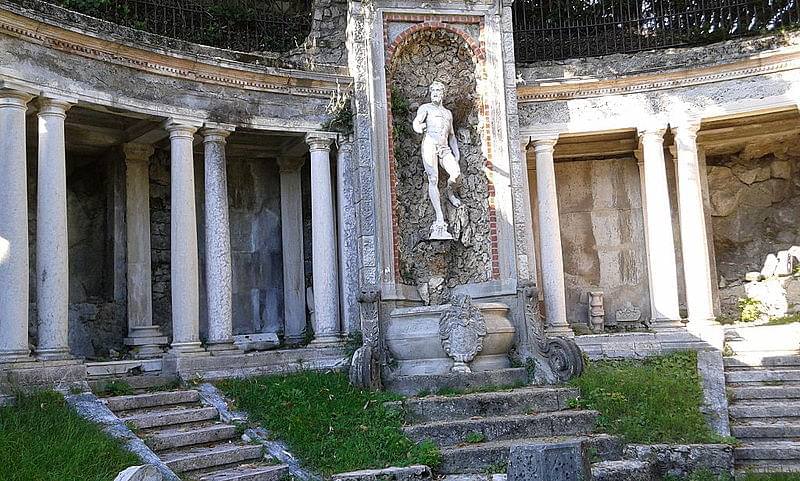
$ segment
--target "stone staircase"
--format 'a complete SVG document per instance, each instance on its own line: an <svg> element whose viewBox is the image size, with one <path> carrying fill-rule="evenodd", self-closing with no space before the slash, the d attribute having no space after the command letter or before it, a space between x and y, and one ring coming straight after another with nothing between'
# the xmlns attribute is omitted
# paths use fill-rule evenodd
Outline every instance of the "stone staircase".
<svg viewBox="0 0 800 481"><path fill-rule="evenodd" d="M277 481L288 475L287 465L278 464L266 454L262 445L243 442L238 427L222 421L216 408L204 404L198 392L193 390L144 393L135 395L111 397L104 400L111 411L137 433L170 469L184 480L199 481Z"/></svg>
<svg viewBox="0 0 800 481"><path fill-rule="evenodd" d="M733 357L725 359L726 380L729 396L729 415L731 423L731 432L741 443L735 450L736 468L775 472L791 472L800 471L800 355L780 355L758 359L751 357Z"/></svg>
<svg viewBox="0 0 800 481"><path fill-rule="evenodd" d="M530 442L550 442L578 439L587 440L600 460L621 459L621 443L612 436L592 434L598 414L594 411L568 409L569 402L580 394L577 389L556 387L527 387L505 391L445 396L414 397L394 403L396 408L403 410L406 424L404 431L413 441L433 440L440 447L443 459L437 470L440 474L457 474L498 472L507 465L510 446Z"/></svg>

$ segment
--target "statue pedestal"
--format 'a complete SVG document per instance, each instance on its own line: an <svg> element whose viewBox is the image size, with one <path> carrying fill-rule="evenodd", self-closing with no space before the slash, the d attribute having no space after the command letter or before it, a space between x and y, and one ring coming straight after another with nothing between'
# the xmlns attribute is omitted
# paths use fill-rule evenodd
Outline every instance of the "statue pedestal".
<svg viewBox="0 0 800 481"><path fill-rule="evenodd" d="M429 240L452 240L454 239L448 231L448 224L445 222L434 222L431 226Z"/></svg>

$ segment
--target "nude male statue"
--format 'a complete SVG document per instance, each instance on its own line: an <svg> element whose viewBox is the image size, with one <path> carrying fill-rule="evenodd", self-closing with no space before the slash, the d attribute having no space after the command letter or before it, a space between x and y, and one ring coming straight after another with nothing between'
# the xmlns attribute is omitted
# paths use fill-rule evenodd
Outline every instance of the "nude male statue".
<svg viewBox="0 0 800 481"><path fill-rule="evenodd" d="M421 153L425 170L428 180L428 191L435 213L435 220L431 227L431 234L430 239L453 239L447 230L447 224L444 219L438 186L439 170L440 165L449 175L447 196L453 206L458 207L462 204L452 190L459 185L461 180L461 172L459 164L460 154L454 130L452 113L442 105L445 89L444 84L436 80L429 86L431 102L420 106L412 126L416 132L424 135L421 148Z"/></svg>

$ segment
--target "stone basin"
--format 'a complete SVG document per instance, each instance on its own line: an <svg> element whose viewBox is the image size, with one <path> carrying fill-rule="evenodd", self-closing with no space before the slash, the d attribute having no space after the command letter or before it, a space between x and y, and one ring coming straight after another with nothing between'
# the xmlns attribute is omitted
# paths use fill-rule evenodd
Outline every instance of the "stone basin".
<svg viewBox="0 0 800 481"><path fill-rule="evenodd" d="M449 303L444 305L404 308L392 310L385 334L385 341L390 352L397 365L396 374L401 376L418 375L441 375L450 373L454 363L443 349L439 334L439 319L450 307ZM470 369L475 372L505 369L510 367L508 353L513 344L515 329L508 316L509 307L501 303L475 303L485 319L487 334L483 339L483 348L469 365Z"/></svg>

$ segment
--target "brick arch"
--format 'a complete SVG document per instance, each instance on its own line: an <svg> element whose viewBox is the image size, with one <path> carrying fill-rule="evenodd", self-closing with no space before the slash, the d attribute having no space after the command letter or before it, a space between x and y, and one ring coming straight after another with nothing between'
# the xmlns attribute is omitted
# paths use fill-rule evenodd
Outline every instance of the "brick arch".
<svg viewBox="0 0 800 481"><path fill-rule="evenodd" d="M394 71L394 60L396 55L406 46L407 46L416 34L427 31L444 30L461 38L469 47L472 53L473 61L476 65L482 64L485 60L485 51L478 42L462 29L453 26L439 21L429 21L417 24L403 31L389 46L386 52L387 64L389 68L390 79Z"/></svg>

